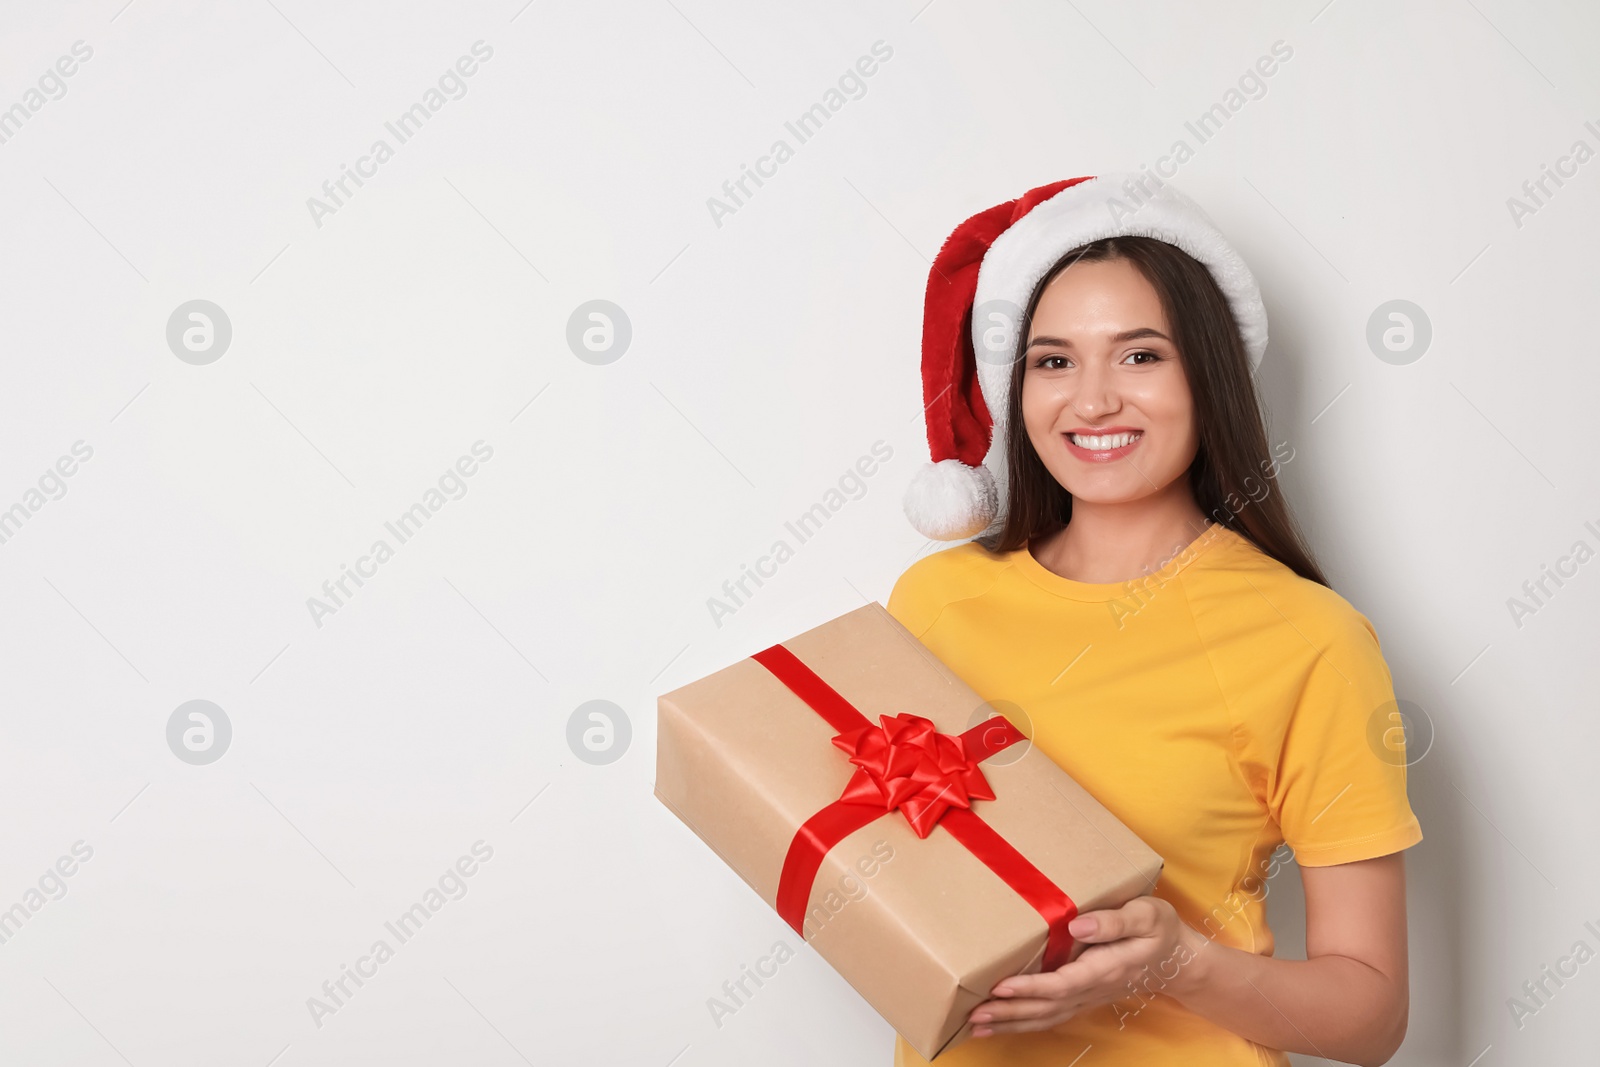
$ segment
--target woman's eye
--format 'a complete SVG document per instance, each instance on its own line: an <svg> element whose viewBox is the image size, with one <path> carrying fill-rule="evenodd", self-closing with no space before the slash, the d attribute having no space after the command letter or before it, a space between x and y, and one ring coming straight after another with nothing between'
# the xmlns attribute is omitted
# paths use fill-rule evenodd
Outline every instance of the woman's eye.
<svg viewBox="0 0 1600 1067"><path fill-rule="evenodd" d="M1065 369L1070 363L1069 358L1062 355L1043 355L1036 360L1034 366L1040 369ZM1161 361L1164 357L1158 353L1147 350L1140 350L1129 354L1124 361L1138 357L1148 357L1144 360L1133 365L1148 365L1148 363Z"/></svg>

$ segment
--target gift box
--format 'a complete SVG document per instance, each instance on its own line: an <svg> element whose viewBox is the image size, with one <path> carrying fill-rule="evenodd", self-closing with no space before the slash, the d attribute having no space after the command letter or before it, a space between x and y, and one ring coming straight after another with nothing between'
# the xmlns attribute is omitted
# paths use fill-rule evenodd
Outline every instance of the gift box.
<svg viewBox="0 0 1600 1067"><path fill-rule="evenodd" d="M656 795L928 1060L970 1037L966 1017L1000 978L1064 965L1082 949L1065 927L1078 912L1114 907L1154 889L1164 861L960 679L876 601L658 697Z"/></svg>

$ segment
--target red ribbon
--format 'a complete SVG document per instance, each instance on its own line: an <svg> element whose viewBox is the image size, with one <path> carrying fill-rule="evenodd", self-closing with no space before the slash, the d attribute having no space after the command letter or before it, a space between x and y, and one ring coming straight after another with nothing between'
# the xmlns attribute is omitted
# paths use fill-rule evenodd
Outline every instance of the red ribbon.
<svg viewBox="0 0 1600 1067"><path fill-rule="evenodd" d="M752 656L838 731L832 742L846 752L857 769L839 799L823 808L800 827L792 840L781 871L776 906L778 913L803 939L806 906L824 855L847 835L896 809L902 812L919 838L927 838L936 825L944 828L1040 913L1050 927L1042 967L1051 971L1065 964L1074 941L1066 926L1078 911L1072 899L971 809L971 801L997 799L978 766L981 761L1026 737L1004 718L989 719L958 735L939 733L930 719L912 714L880 715L877 727L781 643Z"/></svg>

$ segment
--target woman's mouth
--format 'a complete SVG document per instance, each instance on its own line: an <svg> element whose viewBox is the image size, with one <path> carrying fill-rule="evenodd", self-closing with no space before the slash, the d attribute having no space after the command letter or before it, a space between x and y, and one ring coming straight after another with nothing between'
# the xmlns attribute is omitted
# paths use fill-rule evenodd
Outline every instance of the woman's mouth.
<svg viewBox="0 0 1600 1067"><path fill-rule="evenodd" d="M1070 433L1062 435L1070 452L1076 457L1087 462L1103 463L1115 461L1131 453L1142 439L1144 431L1130 431L1120 433L1093 435Z"/></svg>

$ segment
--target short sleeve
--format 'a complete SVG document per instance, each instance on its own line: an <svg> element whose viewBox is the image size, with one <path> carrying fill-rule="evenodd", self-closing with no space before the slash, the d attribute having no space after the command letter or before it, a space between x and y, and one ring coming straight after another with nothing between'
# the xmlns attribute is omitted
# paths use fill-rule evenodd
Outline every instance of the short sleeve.
<svg viewBox="0 0 1600 1067"><path fill-rule="evenodd" d="M1422 831L1408 800L1405 743L1389 670L1371 621L1351 607L1344 605L1305 676L1305 682L1284 730L1278 761L1269 789L1269 804L1285 840L1302 866L1324 866L1377 857L1406 849L1422 840Z"/></svg>

